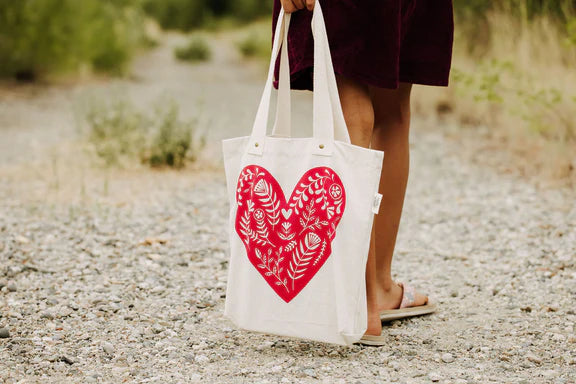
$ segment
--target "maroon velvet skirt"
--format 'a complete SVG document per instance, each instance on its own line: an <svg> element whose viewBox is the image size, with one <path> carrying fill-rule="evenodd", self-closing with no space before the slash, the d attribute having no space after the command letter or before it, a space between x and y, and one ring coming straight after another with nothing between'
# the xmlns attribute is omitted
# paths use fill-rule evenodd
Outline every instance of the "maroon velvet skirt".
<svg viewBox="0 0 576 384"><path fill-rule="evenodd" d="M324 16L335 73L352 78L371 86L394 89L398 88L399 82L439 86L447 86L451 64L454 26L452 0L322 0L321 4ZM313 39L311 31L311 23L312 11L301 10L292 14L288 40L292 89L312 90L313 60ZM281 6L279 0L274 0L273 33ZM275 79L278 78L279 59L277 60ZM277 88L277 79L273 85Z"/></svg>

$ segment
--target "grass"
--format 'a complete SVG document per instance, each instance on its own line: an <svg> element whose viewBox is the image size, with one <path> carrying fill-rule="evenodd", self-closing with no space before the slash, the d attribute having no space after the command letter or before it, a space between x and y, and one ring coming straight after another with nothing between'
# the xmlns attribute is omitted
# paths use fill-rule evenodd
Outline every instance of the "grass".
<svg viewBox="0 0 576 384"><path fill-rule="evenodd" d="M78 127L83 131L90 150L101 162L106 167L115 167L126 168L138 163L153 167L183 168L187 162L196 160L199 153L206 144L205 133L198 134L196 120L180 120L178 104L171 98L163 97L152 106L144 109L139 109L124 95L120 94L110 99L99 98L92 95L83 98L76 104L76 114Z"/></svg>
<svg viewBox="0 0 576 384"><path fill-rule="evenodd" d="M271 39L272 35L271 26L271 20L268 18L250 24L245 27L238 30L238 37L236 40L236 46L241 54L245 58L254 58L268 61L270 59L271 49Z"/></svg>
<svg viewBox="0 0 576 384"><path fill-rule="evenodd" d="M207 61L211 59L212 53L210 46L207 41L205 36L196 33L191 36L189 41L186 46L176 48L174 52L175 55L179 60L191 62L198 62Z"/></svg>
<svg viewBox="0 0 576 384"><path fill-rule="evenodd" d="M414 98L414 110L421 115L453 120L460 127L485 127L492 137L504 145L531 174L576 181L576 121L573 117L576 112L576 46L572 29L574 21L563 24L550 15L532 15L530 19L519 17L503 9L493 9L486 12L482 26L470 29L471 21L465 16L457 15L453 62L449 88L420 87Z"/></svg>

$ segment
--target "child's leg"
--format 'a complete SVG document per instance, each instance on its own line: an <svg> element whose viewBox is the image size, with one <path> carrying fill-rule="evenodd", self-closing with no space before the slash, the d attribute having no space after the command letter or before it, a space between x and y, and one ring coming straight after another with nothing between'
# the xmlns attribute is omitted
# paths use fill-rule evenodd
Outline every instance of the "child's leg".
<svg viewBox="0 0 576 384"><path fill-rule="evenodd" d="M374 123L374 111L368 87L354 80L337 75L338 89L343 110L350 137L352 144L362 146L368 148L371 140ZM379 316L377 299L378 286L376 283L376 260L373 246L370 246L370 251L368 257L366 273L368 312L368 328L365 334L380 335L381 331L381 322Z"/></svg>
<svg viewBox="0 0 576 384"><path fill-rule="evenodd" d="M410 97L412 84L406 83L401 83L397 90L370 87L374 113L374 126L371 143L371 148L385 151L379 191L383 195L380 208L380 214L375 216L373 231L373 237L375 250L377 282L378 286L377 301L379 310L394 309L399 307L402 297L402 288L392 281L391 266L403 205L408 178L409 168ZM415 306L426 303L427 297L417 293Z"/></svg>

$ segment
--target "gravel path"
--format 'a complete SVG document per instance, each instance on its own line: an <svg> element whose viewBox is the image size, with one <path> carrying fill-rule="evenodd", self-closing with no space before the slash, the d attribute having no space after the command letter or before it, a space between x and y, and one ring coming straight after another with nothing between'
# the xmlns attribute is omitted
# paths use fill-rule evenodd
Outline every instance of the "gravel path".
<svg viewBox="0 0 576 384"><path fill-rule="evenodd" d="M390 343L384 347L343 347L239 331L222 316L227 272L227 203L224 173L217 159L208 171L192 167L182 172L122 171L99 171L68 163L53 165L48 160L32 166L21 154L27 144L26 135L35 136L39 128L25 125L17 136L0 128L0 143L13 149L0 166L0 383L370 383L574 383L576 379L576 211L573 198L555 190L539 191L522 180L462 160L460 144L416 120L414 124L410 182L394 262L395 277L410 282L437 299L441 310L430 316L394 322L384 328ZM205 98L220 96L219 103L207 103L212 119L211 151L219 150L219 138L248 132L261 85L253 70L230 59L216 62L214 73L236 69L240 75L206 88ZM137 93L145 89L149 97L163 84L184 103L192 99L174 73L174 81L145 79L128 87ZM224 104L245 111L231 129L234 113L218 114ZM206 78L208 67L182 68L182 74ZM71 131L70 125L52 124L55 135ZM309 94L299 95L295 108L309 102ZM32 103L28 118L32 123L37 103ZM15 99L2 110L26 102ZM305 122L305 112L296 117ZM246 90L246 98L236 98Z"/></svg>

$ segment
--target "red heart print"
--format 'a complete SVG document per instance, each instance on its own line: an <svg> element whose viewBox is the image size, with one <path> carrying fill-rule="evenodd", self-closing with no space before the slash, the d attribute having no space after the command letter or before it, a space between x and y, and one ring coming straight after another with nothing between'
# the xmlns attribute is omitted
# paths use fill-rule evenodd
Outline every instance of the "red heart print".
<svg viewBox="0 0 576 384"><path fill-rule="evenodd" d="M288 200L278 182L264 167L256 165L247 165L240 173L237 185L236 196L237 209L235 221L235 230L242 240L251 263L280 297L287 303L297 296L319 270L331 254L331 244L345 207L345 189L339 176L329 167L316 167L309 170L301 177Z"/></svg>

